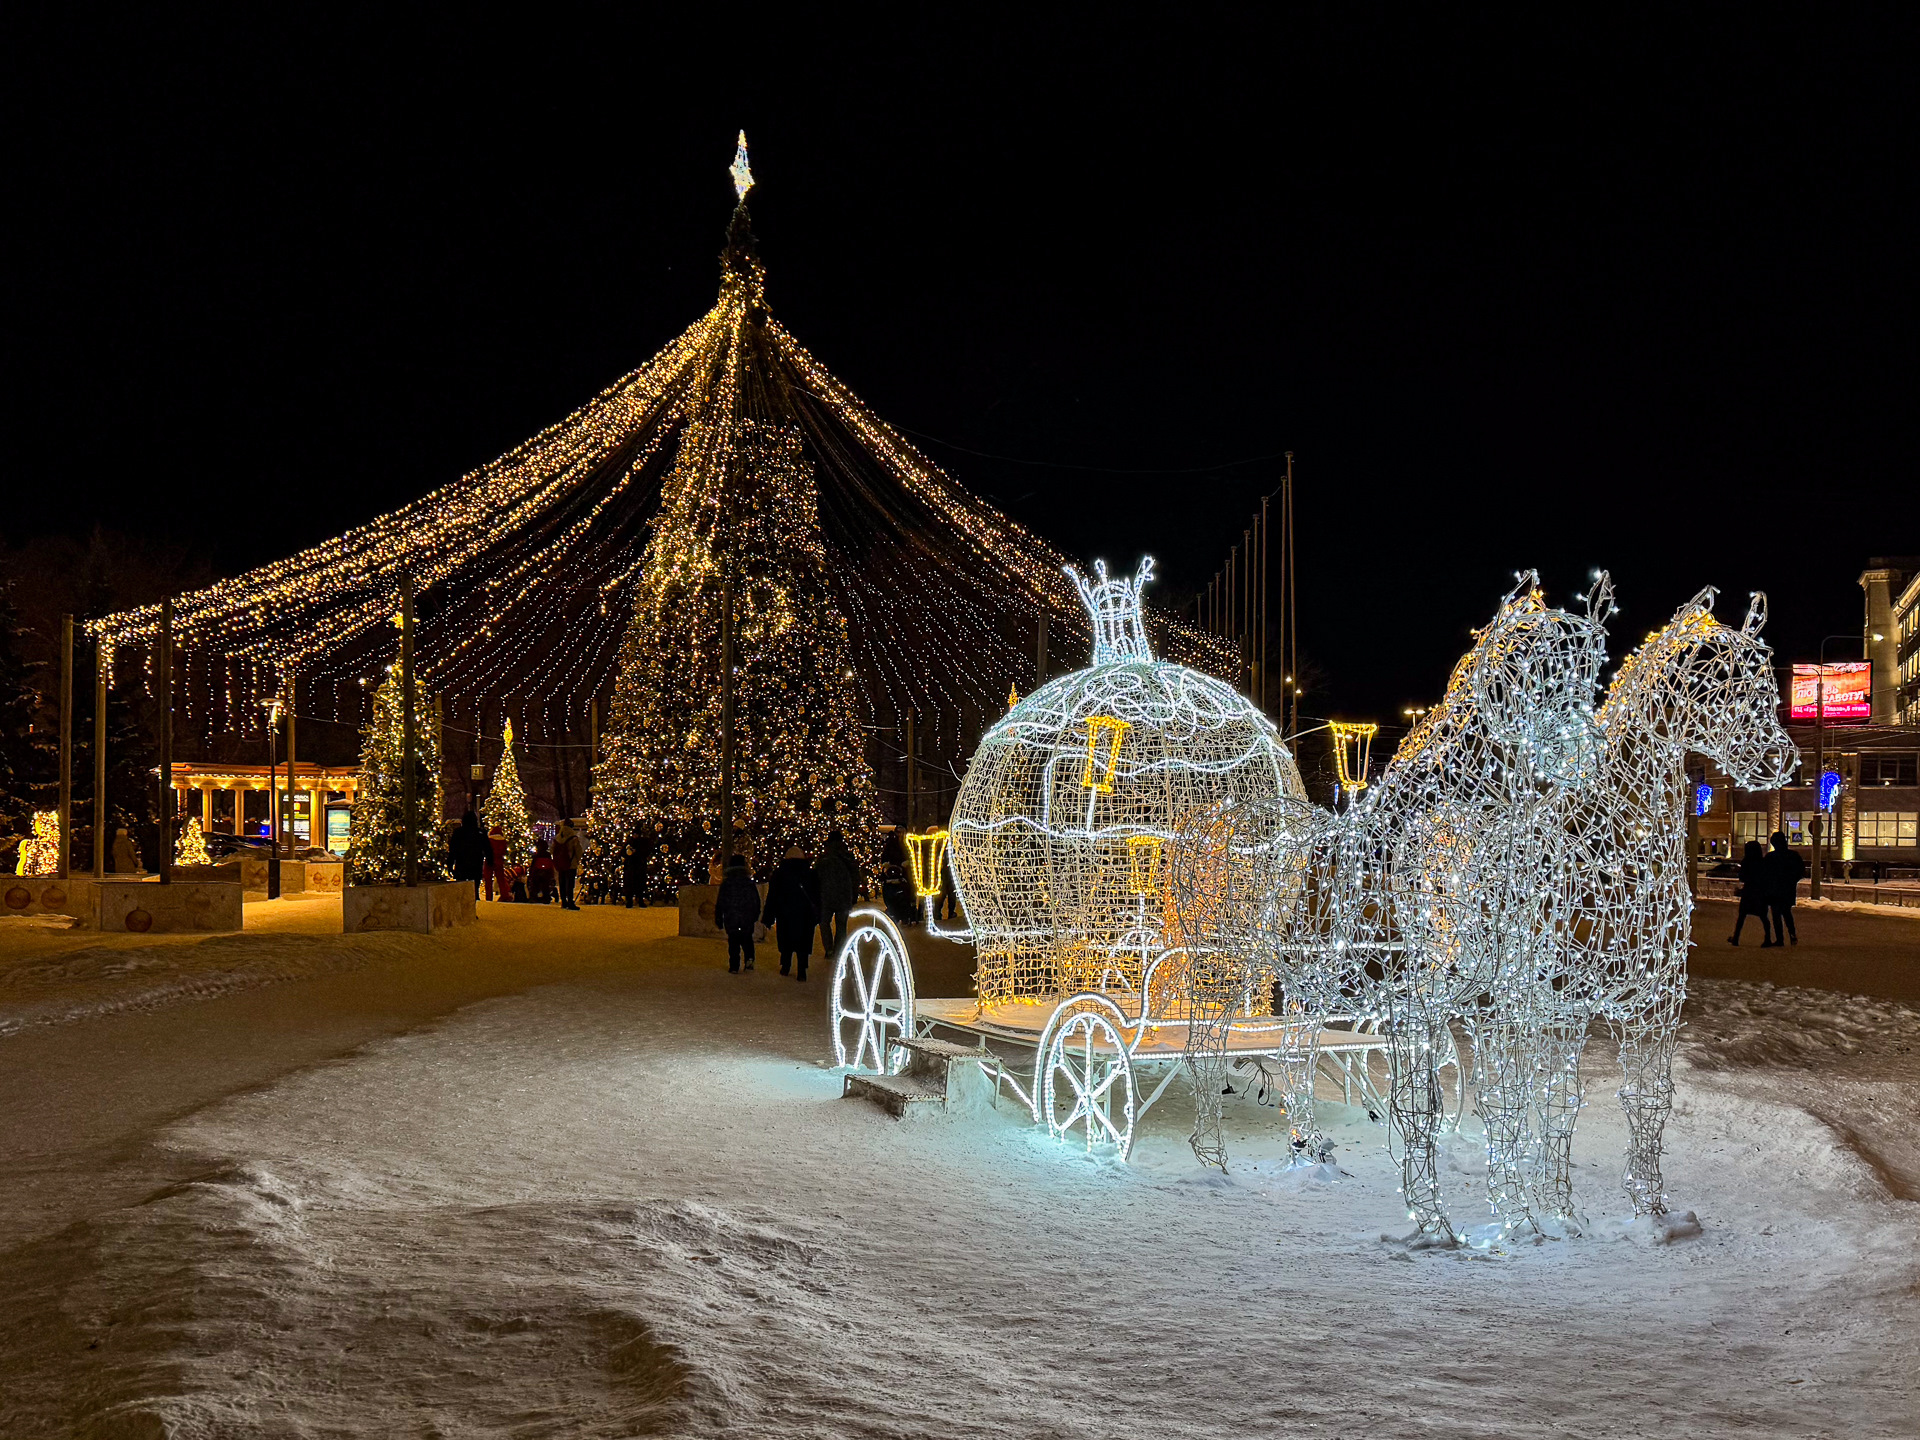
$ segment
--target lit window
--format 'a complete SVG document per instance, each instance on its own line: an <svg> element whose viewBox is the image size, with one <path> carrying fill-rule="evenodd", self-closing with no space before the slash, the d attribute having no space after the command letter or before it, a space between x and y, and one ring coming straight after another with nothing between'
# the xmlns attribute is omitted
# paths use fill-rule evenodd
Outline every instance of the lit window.
<svg viewBox="0 0 1920 1440"><path fill-rule="evenodd" d="M1857 843L1861 848L1914 848L1920 845L1920 812L1864 811L1858 816Z"/></svg>

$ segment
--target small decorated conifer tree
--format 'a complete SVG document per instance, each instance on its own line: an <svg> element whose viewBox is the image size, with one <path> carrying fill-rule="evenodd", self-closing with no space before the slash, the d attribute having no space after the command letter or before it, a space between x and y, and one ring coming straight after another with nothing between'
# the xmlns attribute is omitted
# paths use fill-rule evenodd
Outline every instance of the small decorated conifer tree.
<svg viewBox="0 0 1920 1440"><path fill-rule="evenodd" d="M405 882L405 851L403 841L403 711L400 669L396 665L376 692L373 716L364 731L358 792L353 805L349 836L348 881L353 884L391 884ZM418 834L414 848L420 880L443 880L450 874L436 828L443 809L440 759L431 711L423 695L416 693L414 733L415 823Z"/></svg>
<svg viewBox="0 0 1920 1440"><path fill-rule="evenodd" d="M504 728L502 756L496 769L492 787L481 807L481 817L488 832L497 824L506 841L506 859L511 866L524 867L530 863L535 838L532 818L524 786L519 777L513 751L513 731L509 719Z"/></svg>
<svg viewBox="0 0 1920 1440"><path fill-rule="evenodd" d="M213 864L213 858L206 844L198 817L189 817L179 840L174 864L182 866L200 866Z"/></svg>

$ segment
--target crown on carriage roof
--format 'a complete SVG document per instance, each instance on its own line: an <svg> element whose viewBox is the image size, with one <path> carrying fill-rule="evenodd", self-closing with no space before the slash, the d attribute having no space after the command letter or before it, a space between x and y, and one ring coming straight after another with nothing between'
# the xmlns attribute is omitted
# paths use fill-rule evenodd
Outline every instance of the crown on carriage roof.
<svg viewBox="0 0 1920 1440"><path fill-rule="evenodd" d="M1093 665L1153 660L1141 609L1141 591L1153 574L1154 562L1151 556L1143 557L1133 580L1109 577L1104 560L1095 561L1096 583L1091 583L1070 565L1063 569L1073 579L1090 614L1094 635Z"/></svg>

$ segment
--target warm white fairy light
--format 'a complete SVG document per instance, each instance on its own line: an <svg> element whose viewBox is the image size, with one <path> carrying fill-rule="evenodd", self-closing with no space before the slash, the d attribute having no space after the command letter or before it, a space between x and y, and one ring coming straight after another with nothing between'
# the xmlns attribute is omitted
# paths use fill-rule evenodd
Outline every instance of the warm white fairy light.
<svg viewBox="0 0 1920 1440"><path fill-rule="evenodd" d="M818 504L820 553L868 719L919 715L921 738L959 756L1000 707L1009 680L1030 675L1035 620L1084 635L1084 615L1053 547L961 488L870 411L767 313L764 272L748 229L744 197L752 179L741 137L734 178L740 194L715 307L641 368L497 461L336 539L177 599L173 619L182 677L206 690L206 732L260 724L251 707L297 675L303 714L362 720L370 694L362 682L392 658L392 635L383 628L409 572L420 602L414 661L422 693L513 705L519 719L579 735L593 699L607 694L636 603L649 580L693 564L723 525L724 503L769 433L804 450L805 486ZM1154 617L1155 635L1173 658L1226 673L1235 661L1225 645L1168 616ZM111 645L149 644L158 632L158 606L108 616L91 627ZM650 554L653 523L677 496L709 508ZM678 645L709 645L705 614L680 618Z"/></svg>

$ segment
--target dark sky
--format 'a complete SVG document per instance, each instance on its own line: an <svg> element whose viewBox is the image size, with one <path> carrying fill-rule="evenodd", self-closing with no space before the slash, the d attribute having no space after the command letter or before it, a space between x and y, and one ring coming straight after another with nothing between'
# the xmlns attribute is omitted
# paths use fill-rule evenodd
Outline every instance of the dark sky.
<svg viewBox="0 0 1920 1440"><path fill-rule="evenodd" d="M1776 645L1804 659L1822 634L1859 628L1858 573L1868 555L1920 553L1914 434L1911 38L1866 8L1637 21L1483 18L1452 8L1362 24L1155 18L1149 28L1111 7L1061 19L837 32L821 15L788 31L601 27L411 33L314 9L243 29L202 21L12 34L9 189L15 226L6 538L107 525L203 546L222 572L267 560L384 511L497 455L638 365L713 303L735 130L753 143L754 211L774 311L803 343L956 475L1077 556L1159 555L1170 593L1205 581L1292 449L1299 479L1303 645L1332 678L1325 709L1385 719L1428 699L1519 566L1539 566L1557 599L1611 566L1625 611L1615 634L1635 641L1703 584L1772 592Z"/></svg>

